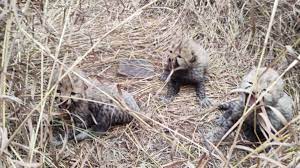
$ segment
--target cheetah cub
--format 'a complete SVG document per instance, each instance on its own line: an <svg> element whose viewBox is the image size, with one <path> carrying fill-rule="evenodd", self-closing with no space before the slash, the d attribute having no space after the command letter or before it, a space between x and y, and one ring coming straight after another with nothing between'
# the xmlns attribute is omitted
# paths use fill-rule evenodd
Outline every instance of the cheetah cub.
<svg viewBox="0 0 300 168"><path fill-rule="evenodd" d="M177 69L172 75L170 79L167 84L167 93L165 97L164 96L164 101L169 102L173 100L176 94L180 91L180 87L183 85L193 85L195 88L197 97L199 98L199 102L202 107L207 107L211 105L211 103L207 97L205 91L205 87L204 83L206 78L205 77L207 69L208 63L208 54L204 48L192 39L186 39L181 41L177 44L172 46L169 52L168 60L165 66L164 71L161 77L161 80L166 80L172 70Z"/></svg>
<svg viewBox="0 0 300 168"><path fill-rule="evenodd" d="M220 140L225 133L239 120L243 113L247 105L249 107L255 104L256 106L252 112L249 115L244 122L243 129L244 134L247 139L254 142L263 141L270 136L270 132L272 134L278 131L283 128L285 124L293 118L293 101L291 97L287 95L284 91L284 81L280 78L278 73L274 70L270 68L263 67L261 68L255 68L250 71L247 75L245 75L240 86L243 91L240 94L240 98L220 105L219 109L224 111L224 113L221 117L217 119L217 122L220 127L222 131L217 133L218 136L213 138ZM260 102L256 105L255 103L259 96L264 93L265 94ZM267 88L275 82L279 77L279 79L271 89L267 91ZM264 109L265 109L266 116L261 115L264 113ZM214 141L211 137L210 140ZM267 121L270 124L266 124Z"/></svg>
<svg viewBox="0 0 300 168"><path fill-rule="evenodd" d="M102 132L106 132L111 126L128 123L132 121L133 117L123 110L110 98L106 95L121 101L123 100L130 109L135 111L139 111L139 108L132 95L125 91L121 91L122 93L120 94L117 88L112 86L105 85L95 80L91 82L105 93L100 92L99 90L94 87L87 84L77 76L74 74L69 74L62 79L59 83L57 87L57 91L55 99L58 104L59 111L65 111L68 115L68 121L73 122L69 125L72 125L76 127L75 131L70 131L67 134L67 139L74 139L78 141L85 139L89 137L88 133L91 132L101 133ZM62 142L62 140L59 140L59 136L62 137L62 135L65 131L60 127L58 126L53 129L54 134L57 134L52 143L59 146ZM54 76L53 82L58 81L60 74L58 70ZM80 70L73 70L78 74L86 79L86 75ZM78 131L83 130L85 131Z"/></svg>

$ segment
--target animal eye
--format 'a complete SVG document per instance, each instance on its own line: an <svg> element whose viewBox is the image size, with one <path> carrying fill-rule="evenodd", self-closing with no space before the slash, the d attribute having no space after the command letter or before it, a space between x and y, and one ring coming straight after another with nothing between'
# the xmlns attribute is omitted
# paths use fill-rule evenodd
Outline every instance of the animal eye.
<svg viewBox="0 0 300 168"><path fill-rule="evenodd" d="M247 82L252 85L254 83L252 82Z"/></svg>
<svg viewBox="0 0 300 168"><path fill-rule="evenodd" d="M71 92L71 96L75 96L77 94L75 92Z"/></svg>
<svg viewBox="0 0 300 168"><path fill-rule="evenodd" d="M168 51L171 53L173 53L173 51L171 50Z"/></svg>
<svg viewBox="0 0 300 168"><path fill-rule="evenodd" d="M265 89L261 90L264 92L267 90Z"/></svg>
<svg viewBox="0 0 300 168"><path fill-rule="evenodd" d="M59 90L55 91L60 94L62 92Z"/></svg>

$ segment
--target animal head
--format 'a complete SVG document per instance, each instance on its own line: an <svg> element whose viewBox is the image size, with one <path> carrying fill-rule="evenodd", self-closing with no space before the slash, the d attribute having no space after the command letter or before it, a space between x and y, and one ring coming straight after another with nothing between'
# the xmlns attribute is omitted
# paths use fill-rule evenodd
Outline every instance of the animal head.
<svg viewBox="0 0 300 168"><path fill-rule="evenodd" d="M72 105L70 104L75 103L81 101L77 98L84 98L85 96L85 90L87 89L87 85L77 76L71 72L71 73L67 75L61 80L59 82L57 87L55 100L57 101L59 108L67 109ZM54 82L58 81L61 75L66 72L63 69L61 73L60 74L60 70L56 70L56 72L54 72L54 76L52 81ZM85 77L85 75L82 71L78 70L72 70L75 72L80 75L80 76Z"/></svg>
<svg viewBox="0 0 300 168"><path fill-rule="evenodd" d="M206 64L207 62L207 55L204 49L192 39L187 39L189 40L182 40L178 43L172 45L169 51L168 62L171 67L169 67L170 69L180 67L184 69L187 69L200 62Z"/></svg>
<svg viewBox="0 0 300 168"><path fill-rule="evenodd" d="M245 102L249 97L250 96L249 105L252 105L256 100L259 96L260 94L265 93L265 95L262 100L267 105L269 105L276 104L279 98L281 98L284 92L284 83L282 79L280 78L278 73L274 70L270 68L262 67L264 68L253 68L243 79L241 86L241 88L247 90L250 94L251 92L251 96L249 94L245 94L245 100L244 98ZM278 78L279 78L279 79L272 88L268 91L267 92L267 88L271 86Z"/></svg>

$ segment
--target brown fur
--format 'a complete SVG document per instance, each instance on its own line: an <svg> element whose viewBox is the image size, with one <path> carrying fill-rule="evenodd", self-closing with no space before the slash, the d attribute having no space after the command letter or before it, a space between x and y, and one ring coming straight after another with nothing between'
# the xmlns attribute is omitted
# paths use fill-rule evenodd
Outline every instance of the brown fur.
<svg viewBox="0 0 300 168"><path fill-rule="evenodd" d="M94 80L93 83L95 85L105 93L105 94L101 92L96 88L90 85L88 85L82 80L74 74L69 74L60 81L57 88L56 99L58 106L60 110L68 111L70 115L69 118L73 123L75 127L90 131L101 132L106 132L111 126L128 123L134 118L123 110L110 98L106 95L121 101L123 100L130 109L137 111L140 110L133 98L128 92L122 91L122 95L120 95L115 87L110 86L106 85L102 85L97 81ZM86 132L81 133L77 131L68 134L68 139L74 139L80 140L84 139L88 136ZM78 70L74 70L82 77L86 78L86 75L82 72ZM54 81L58 81L59 72L55 73ZM52 143L58 144L62 141L56 140ZM86 99L88 100L81 100ZM98 102L91 102L96 101Z"/></svg>
<svg viewBox="0 0 300 168"><path fill-rule="evenodd" d="M182 85L193 85L196 90L196 94L199 99L199 102L202 107L206 107L210 106L210 102L206 96L205 91L205 87L204 83L208 64L208 54L204 48L193 40L188 38L187 40L183 40L176 44L172 45L168 58L168 61L165 67L164 73L162 75L160 79L165 80L172 70L173 69L180 68L180 70L175 71L172 75L170 81L168 81L167 88L168 89L167 94L164 99L169 103L179 91Z"/></svg>
<svg viewBox="0 0 300 168"><path fill-rule="evenodd" d="M219 126L222 127L221 132L214 131L208 135L208 139L212 141L216 141L220 139L235 122L239 120L245 110L247 101L249 101L248 106L251 106L261 93L266 92L262 100L267 115L270 122L276 131L279 131L284 125L282 121L268 106L271 106L278 110L285 119L289 122L293 117L293 100L284 91L284 84L283 79L279 78L279 74L274 70L270 68L255 68L245 75L240 86L240 88L248 91L252 95L245 93L241 93L239 99L224 103L219 106L219 110L224 110L225 112L217 121ZM252 141L263 140L265 139L258 120L253 120L261 117L257 114L261 113L260 108L255 108L256 114L253 112L248 116L244 123L243 128L246 138ZM265 90L278 78L279 79L275 86L268 91ZM271 131L274 133L274 130Z"/></svg>

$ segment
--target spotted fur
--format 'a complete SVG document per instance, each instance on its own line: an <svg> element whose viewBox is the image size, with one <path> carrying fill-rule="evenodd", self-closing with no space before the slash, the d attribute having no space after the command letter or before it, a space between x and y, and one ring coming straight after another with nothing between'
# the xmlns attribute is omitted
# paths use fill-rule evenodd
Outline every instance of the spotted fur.
<svg viewBox="0 0 300 168"><path fill-rule="evenodd" d="M273 127L278 131L285 126L275 113L269 108L266 106L271 106L277 109L284 117L288 121L292 120L293 114L293 101L291 97L287 95L284 91L284 81L280 78L273 88L267 92L266 90L278 77L279 79L279 74L274 70L270 68L269 69L265 68L255 68L244 77L242 82L240 88L247 90L257 97L260 94L266 92L264 96L262 100L268 117ZM219 140L223 136L241 117L246 108L246 104L250 96L245 93L241 93L239 99L235 100L219 105L220 110L224 111L223 115L217 119L217 126L224 128L221 134L215 132L209 135L211 141ZM261 126L257 120L258 116L257 114L261 112L260 109L255 109L246 119L243 125L243 132L246 138L251 141L255 142L259 140L264 141L266 137L265 138L262 131L260 128ZM212 134L218 135L220 136L213 136Z"/></svg>
<svg viewBox="0 0 300 168"><path fill-rule="evenodd" d="M82 130L86 130L87 132L74 131L73 132L71 128L67 135L69 139L73 139L82 140L88 137L88 132L106 132L111 126L119 125L128 123L132 121L133 117L127 112L123 110L106 95L97 90L95 87L85 84L85 82L80 79L75 75L71 74L62 79L58 84L56 101L59 105L59 109L65 111L69 111L69 119L75 127ZM110 96L119 100L123 99L130 109L137 111L140 110L134 99L128 92L122 90L122 95L119 94L116 87L105 85L100 85L100 83L96 81L92 82L99 88L103 91ZM86 79L85 74L78 70L75 71ZM56 138L54 141L55 144L59 144L62 142ZM54 81L57 81L59 73L57 71ZM98 102L86 101L88 100L92 100ZM60 133L63 131L55 131ZM87 99L87 100L82 100L82 98Z"/></svg>
<svg viewBox="0 0 300 168"><path fill-rule="evenodd" d="M199 102L202 107L207 107L211 104L206 95L205 90L205 77L207 69L208 63L208 54L204 48L193 40L189 38L188 40L184 40L172 46L168 57L168 61L166 65L163 73L160 79L164 80L168 77L172 69L181 68L181 69L174 72L167 84L167 93L164 99L168 102L172 101L177 93L179 92L182 85L193 85L195 88L197 97L199 98Z"/></svg>

